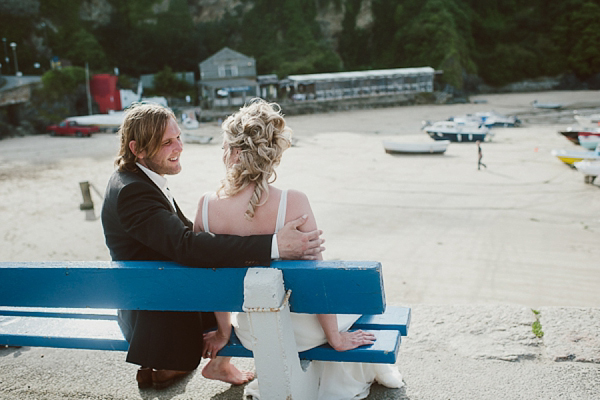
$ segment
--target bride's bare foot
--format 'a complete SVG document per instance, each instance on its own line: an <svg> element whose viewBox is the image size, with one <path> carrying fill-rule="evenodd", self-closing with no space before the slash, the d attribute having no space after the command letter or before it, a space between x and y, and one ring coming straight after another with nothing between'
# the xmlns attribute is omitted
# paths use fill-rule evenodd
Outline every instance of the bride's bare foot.
<svg viewBox="0 0 600 400"><path fill-rule="evenodd" d="M234 365L230 363L229 358L222 357L218 357L214 359L211 359L207 365L203 368L202 373L203 376L208 379L218 380L235 385L241 385L254 379L254 373L251 371L239 371Z"/></svg>

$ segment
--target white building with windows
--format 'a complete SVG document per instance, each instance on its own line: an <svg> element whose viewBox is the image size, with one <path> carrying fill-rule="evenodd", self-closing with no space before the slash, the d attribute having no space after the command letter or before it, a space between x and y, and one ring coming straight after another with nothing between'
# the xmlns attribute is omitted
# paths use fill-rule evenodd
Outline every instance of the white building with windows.
<svg viewBox="0 0 600 400"><path fill-rule="evenodd" d="M200 90L201 95L208 103L209 108L219 107L242 106L249 99L259 95L259 84L257 83L256 62L254 58L246 56L227 47L225 47L215 54L199 64L200 74Z"/></svg>
<svg viewBox="0 0 600 400"><path fill-rule="evenodd" d="M370 96L382 94L426 92L433 92L433 83L436 72L432 67L420 67L418 68L403 68L379 70L356 71L333 73L291 75L280 82L280 87L285 88L288 97L297 100L323 100Z"/></svg>

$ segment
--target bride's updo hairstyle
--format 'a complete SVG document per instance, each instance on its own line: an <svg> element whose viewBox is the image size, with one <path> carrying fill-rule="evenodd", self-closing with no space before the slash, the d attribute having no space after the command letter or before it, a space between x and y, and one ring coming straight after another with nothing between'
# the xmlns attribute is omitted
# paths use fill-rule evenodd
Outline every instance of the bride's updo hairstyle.
<svg viewBox="0 0 600 400"><path fill-rule="evenodd" d="M221 186L218 192L223 193L227 196L233 196L251 184L256 184L244 217L249 220L254 218L256 207L264 204L268 198L268 185L276 180L275 168L279 165L283 153L290 145L292 130L286 126L279 104L269 103L261 99L253 99L236 113L228 117L222 124L224 142L227 146L227 150L224 155L224 161L227 169L225 178L221 182ZM235 163L231 162L232 151L239 148L239 157Z"/></svg>

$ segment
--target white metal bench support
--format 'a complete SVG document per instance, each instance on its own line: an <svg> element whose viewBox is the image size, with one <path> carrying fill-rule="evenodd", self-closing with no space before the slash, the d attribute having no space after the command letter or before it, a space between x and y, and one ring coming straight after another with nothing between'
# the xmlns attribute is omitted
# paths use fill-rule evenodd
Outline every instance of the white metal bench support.
<svg viewBox="0 0 600 400"><path fill-rule="evenodd" d="M321 364L312 362L304 372L301 367L292 327L288 300L283 283L283 275L281 270L265 268L249 268L244 280L244 310L249 313L254 358L261 396L262 400L313 400L317 398L319 380Z"/></svg>

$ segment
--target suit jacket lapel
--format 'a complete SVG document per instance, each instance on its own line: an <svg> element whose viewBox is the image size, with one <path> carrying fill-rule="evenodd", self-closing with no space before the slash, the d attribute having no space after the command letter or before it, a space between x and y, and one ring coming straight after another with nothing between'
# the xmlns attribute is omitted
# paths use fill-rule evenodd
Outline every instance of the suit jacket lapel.
<svg viewBox="0 0 600 400"><path fill-rule="evenodd" d="M179 209L178 205L176 210L175 208L174 210L173 206L169 200L162 191L156 184L153 180L142 171L138 169L135 173L136 173L136 175L140 176L148 182L150 182L158 192L160 192L163 197L164 197L170 208L172 212L176 214L181 218L183 215ZM172 201L176 204L175 200Z"/></svg>
<svg viewBox="0 0 600 400"><path fill-rule="evenodd" d="M193 223L186 218L180 209L177 203L174 198L174 201L176 209L176 214L185 225L191 228L193 228Z"/></svg>

